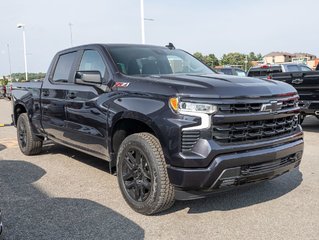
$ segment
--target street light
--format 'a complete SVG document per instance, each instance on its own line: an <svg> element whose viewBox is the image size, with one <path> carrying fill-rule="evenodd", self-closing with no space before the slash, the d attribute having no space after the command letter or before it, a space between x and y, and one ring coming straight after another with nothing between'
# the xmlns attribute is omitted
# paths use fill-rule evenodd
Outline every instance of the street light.
<svg viewBox="0 0 319 240"><path fill-rule="evenodd" d="M145 44L145 21L154 21L154 19L150 18L145 18L144 15L144 0L140 0L141 14L141 32L142 40L142 44Z"/></svg>
<svg viewBox="0 0 319 240"><path fill-rule="evenodd" d="M70 34L70 38L71 48L73 45L73 39L72 28L73 24L71 23L69 23Z"/></svg>
<svg viewBox="0 0 319 240"><path fill-rule="evenodd" d="M144 17L144 0L140 0L141 14L141 28L142 40L142 44L145 44L145 32Z"/></svg>
<svg viewBox="0 0 319 240"><path fill-rule="evenodd" d="M23 37L24 52L24 56L25 70L25 75L26 81L28 81L28 77L27 62L26 44L25 31L25 24L19 23L18 22L17 27L18 29L22 29Z"/></svg>

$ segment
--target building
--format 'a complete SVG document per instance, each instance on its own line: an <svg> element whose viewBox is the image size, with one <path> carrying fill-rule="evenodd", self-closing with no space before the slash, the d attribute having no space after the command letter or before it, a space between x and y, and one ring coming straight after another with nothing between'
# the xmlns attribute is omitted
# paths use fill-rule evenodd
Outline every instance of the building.
<svg viewBox="0 0 319 240"><path fill-rule="evenodd" d="M277 64L287 62L291 62L294 55L286 52L272 52L264 56L264 63L267 64Z"/></svg>

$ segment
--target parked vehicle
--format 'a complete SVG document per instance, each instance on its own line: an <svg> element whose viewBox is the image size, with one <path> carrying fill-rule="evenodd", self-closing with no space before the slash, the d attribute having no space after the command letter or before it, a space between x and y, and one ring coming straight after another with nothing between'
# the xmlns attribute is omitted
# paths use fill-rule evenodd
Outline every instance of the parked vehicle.
<svg viewBox="0 0 319 240"><path fill-rule="evenodd" d="M229 67L225 67L217 69L218 72L221 72L227 75L233 75L241 77L246 77L246 72L243 70L239 68Z"/></svg>
<svg viewBox="0 0 319 240"><path fill-rule="evenodd" d="M6 96L6 89L5 85L0 85L0 97L3 98Z"/></svg>
<svg viewBox="0 0 319 240"><path fill-rule="evenodd" d="M270 74L268 78L280 81L290 84L295 88L296 88L300 97L299 105L301 108L301 113L300 118L301 124L307 115L315 115L319 120L319 71L314 71L308 72L304 71L302 72L289 72Z"/></svg>
<svg viewBox="0 0 319 240"><path fill-rule="evenodd" d="M319 63L316 68L316 71L319 71Z"/></svg>
<svg viewBox="0 0 319 240"><path fill-rule="evenodd" d="M11 100L12 94L12 83L9 83L5 86L6 90L6 97L10 100Z"/></svg>
<svg viewBox="0 0 319 240"><path fill-rule="evenodd" d="M303 64L291 63L287 63L283 64L265 65L255 66L250 68L247 74L248 77L266 78L271 74L286 72L308 72L313 71L309 67Z"/></svg>
<svg viewBox="0 0 319 240"><path fill-rule="evenodd" d="M298 121L299 108L297 92L291 85L276 81L236 77L217 74L185 51L175 49L171 44L165 47L125 44L95 44L76 47L59 52L54 58L43 82L22 84L13 90L13 119L17 129L17 136L20 149L26 156L40 153L43 141L47 138L64 145L109 161L109 166L116 168L119 186L125 200L135 211L147 215L162 211L173 205L175 199L183 200L201 198L214 192L245 184L267 180L283 174L297 167L301 161L303 150L303 133Z"/></svg>

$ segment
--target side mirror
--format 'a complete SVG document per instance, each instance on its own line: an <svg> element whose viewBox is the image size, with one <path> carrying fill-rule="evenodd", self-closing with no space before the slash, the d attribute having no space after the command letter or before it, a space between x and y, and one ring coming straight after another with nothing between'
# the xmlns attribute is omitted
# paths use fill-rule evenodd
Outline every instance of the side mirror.
<svg viewBox="0 0 319 240"><path fill-rule="evenodd" d="M100 85L102 84L102 80L101 73L98 71L77 71L76 74L75 78L75 82L79 84L90 85Z"/></svg>

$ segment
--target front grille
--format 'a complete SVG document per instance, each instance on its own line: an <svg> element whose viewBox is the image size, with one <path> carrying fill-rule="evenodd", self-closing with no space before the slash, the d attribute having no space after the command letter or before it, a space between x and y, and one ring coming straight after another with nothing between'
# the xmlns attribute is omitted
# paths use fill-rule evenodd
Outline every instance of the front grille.
<svg viewBox="0 0 319 240"><path fill-rule="evenodd" d="M260 111L263 104L264 103L242 103L240 104L224 104L219 106L219 111L220 113L231 114L253 113L261 112ZM293 108L297 106L297 101L299 101L295 98L293 99L289 99L281 101L277 101L280 102L282 102L282 105L281 110L285 110L291 108Z"/></svg>
<svg viewBox="0 0 319 240"><path fill-rule="evenodd" d="M182 137L182 145L181 143L182 152L190 151L194 146L197 142L200 136L200 132L198 131L183 131L182 134L181 139Z"/></svg>
<svg viewBox="0 0 319 240"><path fill-rule="evenodd" d="M296 130L298 123L298 116L289 116L285 117L276 119L253 121L249 121L234 123L215 125L212 128L212 135L213 139L220 143L241 143L247 141L266 139L288 134Z"/></svg>

